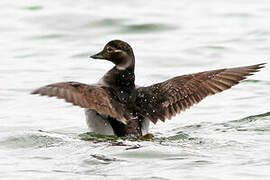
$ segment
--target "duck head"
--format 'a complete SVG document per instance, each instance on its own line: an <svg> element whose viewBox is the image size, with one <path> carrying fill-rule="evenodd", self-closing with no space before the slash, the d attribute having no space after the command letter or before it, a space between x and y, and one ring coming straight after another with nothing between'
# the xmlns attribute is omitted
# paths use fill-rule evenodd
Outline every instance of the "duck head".
<svg viewBox="0 0 270 180"><path fill-rule="evenodd" d="M135 59L132 48L131 47L129 44L123 41L119 40L113 40L107 43L102 51L94 55L90 56L91 58L96 59L104 59L110 61L115 64L117 69L122 70L124 70L128 68L134 68L135 60Z"/></svg>

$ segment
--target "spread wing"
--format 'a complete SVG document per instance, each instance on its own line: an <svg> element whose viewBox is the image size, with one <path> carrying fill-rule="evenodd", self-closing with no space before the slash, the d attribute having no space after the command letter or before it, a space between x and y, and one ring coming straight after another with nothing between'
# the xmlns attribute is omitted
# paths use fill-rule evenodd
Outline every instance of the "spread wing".
<svg viewBox="0 0 270 180"><path fill-rule="evenodd" d="M108 89L98 86L92 85L88 85L76 82L62 82L48 85L40 88L32 92L32 94L39 94L45 96L45 95L51 97L55 96L66 101L78 106L85 108L93 109L99 113L112 117L125 124L128 120L132 118L131 115L125 107L120 103L112 99L110 92Z"/></svg>
<svg viewBox="0 0 270 180"><path fill-rule="evenodd" d="M237 84L248 76L262 68L264 64L258 64L256 65L233 68L221 69L217 70L209 71L186 75L175 77L166 81L146 87L142 87L138 88L139 95L136 101L137 106L141 106L139 113L143 116L148 118L155 124L159 119L163 121L167 118L169 119L184 110L199 102L206 97L220 92L230 88Z"/></svg>

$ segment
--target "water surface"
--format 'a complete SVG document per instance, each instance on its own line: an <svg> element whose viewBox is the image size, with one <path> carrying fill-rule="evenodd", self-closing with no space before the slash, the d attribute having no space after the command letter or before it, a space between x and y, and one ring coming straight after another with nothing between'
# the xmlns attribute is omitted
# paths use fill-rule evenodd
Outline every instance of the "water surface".
<svg viewBox="0 0 270 180"><path fill-rule="evenodd" d="M122 39L132 44L136 57L136 84L147 85L165 80L176 75L219 68L269 62L270 28L269 22L270 14L270 2L266 0L253 1L229 0L212 1L208 0L198 2L186 0L157 1L128 1L118 0L111 2L103 0L93 1L82 0L78 1L67 0L63 1L20 0L0 1L0 30L1 36L0 85L0 179L124 179L139 180L150 179L166 180L173 179L211 179L215 180L230 179L269 179L270 157L270 70L269 66L232 89L208 98L189 110L164 123L160 122L150 128L155 137L149 141L122 139L93 139L87 141L83 138L87 130L83 110L53 98L48 98L28 95L30 91L45 84L62 81L77 81L87 83L94 83L113 65L108 62L89 60L88 56L101 50L106 42L112 39Z"/></svg>

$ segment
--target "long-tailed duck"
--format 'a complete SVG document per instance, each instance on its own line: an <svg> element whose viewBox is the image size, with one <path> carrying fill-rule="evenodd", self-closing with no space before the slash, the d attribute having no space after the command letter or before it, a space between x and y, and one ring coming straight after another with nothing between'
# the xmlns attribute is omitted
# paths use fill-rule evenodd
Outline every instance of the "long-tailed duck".
<svg viewBox="0 0 270 180"><path fill-rule="evenodd" d="M101 52L90 57L94 59L104 59L112 62L116 65L104 75L97 84L90 85L77 82L63 82L51 84L40 88L31 93L50 96L55 96L80 107L85 108L87 123L91 131L102 134L122 136L132 135L135 136L141 136L148 133L149 121L155 123L159 120L164 121L181 112L199 102L206 97L220 92L224 90L228 89L237 84L248 76L262 68L264 64L259 64L248 66L232 68L227 68L202 72L175 77L166 81L145 87L139 87L134 84L135 77L134 73L135 59L131 46L126 42L119 40L115 40L108 42Z"/></svg>

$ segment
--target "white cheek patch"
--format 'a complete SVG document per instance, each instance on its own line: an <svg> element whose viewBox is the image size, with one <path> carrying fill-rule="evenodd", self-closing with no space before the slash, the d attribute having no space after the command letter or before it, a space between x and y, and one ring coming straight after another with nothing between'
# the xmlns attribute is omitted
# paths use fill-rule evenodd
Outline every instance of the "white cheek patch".
<svg viewBox="0 0 270 180"><path fill-rule="evenodd" d="M120 52L124 53L126 57L129 57L127 58L126 58L125 62L122 63L117 65L116 68L119 70L124 70L131 66L132 64L133 66L134 61L126 54L127 53L121 50L116 50L113 52Z"/></svg>
<svg viewBox="0 0 270 180"><path fill-rule="evenodd" d="M119 70L124 70L131 66L132 62L131 60L127 60L126 62L118 65L115 67Z"/></svg>

